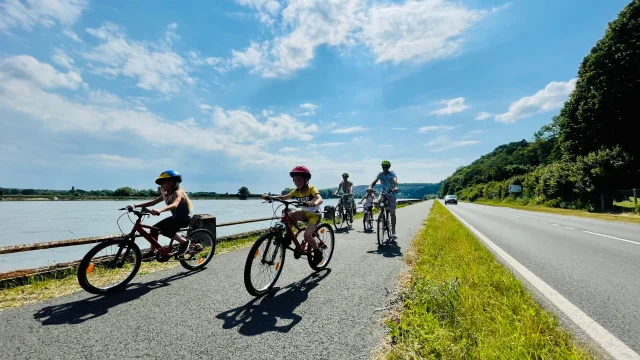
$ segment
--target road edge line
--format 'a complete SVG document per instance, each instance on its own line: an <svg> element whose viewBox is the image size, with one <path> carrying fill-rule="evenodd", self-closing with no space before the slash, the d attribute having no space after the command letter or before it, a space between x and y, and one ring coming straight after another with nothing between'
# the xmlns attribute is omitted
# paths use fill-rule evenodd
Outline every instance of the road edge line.
<svg viewBox="0 0 640 360"><path fill-rule="evenodd" d="M445 206L455 217L482 241L497 254L542 294L598 344L602 348L610 355L616 359L640 359L640 355L630 348L598 323L564 297L549 285L521 264L483 234L468 223L452 210Z"/></svg>

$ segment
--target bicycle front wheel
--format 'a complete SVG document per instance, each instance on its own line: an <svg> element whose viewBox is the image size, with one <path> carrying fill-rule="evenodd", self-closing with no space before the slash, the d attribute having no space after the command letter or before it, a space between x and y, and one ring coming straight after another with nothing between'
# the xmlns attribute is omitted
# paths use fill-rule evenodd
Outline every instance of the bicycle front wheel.
<svg viewBox="0 0 640 360"><path fill-rule="evenodd" d="M279 235L272 232L269 232L259 237L251 248L246 260L244 272L244 281L247 291L252 295L257 297L266 294L276 283L282 271L285 258L285 248L283 241Z"/></svg>
<svg viewBox="0 0 640 360"><path fill-rule="evenodd" d="M379 215L377 221L377 235L378 245L380 246L384 245L386 241L385 238L385 230L387 226L386 226L385 222L386 220L385 215L386 211L382 210Z"/></svg>
<svg viewBox="0 0 640 360"><path fill-rule="evenodd" d="M190 248L188 249L186 258L184 260L180 260L181 265L188 270L197 270L206 266L211 260L215 252L216 243L213 235L209 230L203 229L198 229L191 232L187 237L191 242Z"/></svg>
<svg viewBox="0 0 640 360"><path fill-rule="evenodd" d="M107 241L100 243L91 249L80 262L77 274L79 284L87 292L100 295L108 294L122 289L126 284L130 282L137 273L141 264L141 253L139 247L132 241L121 239Z"/></svg>
<svg viewBox="0 0 640 360"><path fill-rule="evenodd" d="M333 220L335 228L337 230L341 228L343 223L343 209L342 204L337 204L339 205L335 208L335 212Z"/></svg>

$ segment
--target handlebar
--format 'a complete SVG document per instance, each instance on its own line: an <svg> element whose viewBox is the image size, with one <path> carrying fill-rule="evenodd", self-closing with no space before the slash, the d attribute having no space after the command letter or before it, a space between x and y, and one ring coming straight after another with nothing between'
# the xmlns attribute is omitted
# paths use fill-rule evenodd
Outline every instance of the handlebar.
<svg viewBox="0 0 640 360"><path fill-rule="evenodd" d="M150 216L151 214L150 210L148 208L144 207L139 211L137 211L132 208L127 211L129 212L133 212L136 216L140 217L145 216ZM125 208L121 208L118 210L127 210L126 206Z"/></svg>
<svg viewBox="0 0 640 360"><path fill-rule="evenodd" d="M288 201L280 199L270 198L270 199L263 202L264 203L271 203L274 201L280 202L286 205L287 206L292 205L296 207L301 207L305 206L304 204L300 204L296 201Z"/></svg>

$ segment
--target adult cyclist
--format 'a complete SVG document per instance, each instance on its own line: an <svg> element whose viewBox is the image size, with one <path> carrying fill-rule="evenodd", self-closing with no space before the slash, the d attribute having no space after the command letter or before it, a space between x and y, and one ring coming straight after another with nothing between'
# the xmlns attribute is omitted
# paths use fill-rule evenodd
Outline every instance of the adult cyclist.
<svg viewBox="0 0 640 360"><path fill-rule="evenodd" d="M352 195L353 185L353 183L348 180L349 176L350 175L346 172L342 174L343 181L339 184L338 188L334 194L334 196L337 196L341 189L345 195ZM355 203L355 199L354 201L353 196L349 196L349 204L351 208L352 212L356 208Z"/></svg>
<svg viewBox="0 0 640 360"><path fill-rule="evenodd" d="M382 170L370 185L368 189L372 189L379 180L382 186L382 190L377 202L381 201L383 196L388 200L388 209L391 215L392 229L392 240L397 239L396 230L396 199L395 194L398 190L398 183L396 173L389 170L391 166L391 162L387 160L383 160L381 163Z"/></svg>

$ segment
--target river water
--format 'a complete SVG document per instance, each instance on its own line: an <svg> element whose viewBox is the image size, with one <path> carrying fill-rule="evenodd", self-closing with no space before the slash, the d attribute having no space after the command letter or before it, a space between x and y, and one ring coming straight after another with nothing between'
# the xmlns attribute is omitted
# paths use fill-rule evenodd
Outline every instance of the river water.
<svg viewBox="0 0 640 360"><path fill-rule="evenodd" d="M86 237L114 235L121 233L116 222L124 212L118 210L132 201L0 201L0 246L17 245ZM279 203L268 204L258 200L193 200L193 214L209 214L215 216L218 223L272 216ZM33 268L81 259L94 244L32 251L13 254L0 255L0 273L20 269ZM266 228L270 225L270 221L260 222L217 228L217 237L253 230ZM128 233L133 225L125 214L118 221L123 233ZM152 225L163 218L170 216L168 212L158 216L153 216L145 220L145 224ZM136 242L141 249L148 248L148 241L139 238ZM325 199L323 205L336 205L339 199ZM170 239L160 236L161 243L168 244ZM136 216L132 215L130 219L134 220Z"/></svg>

